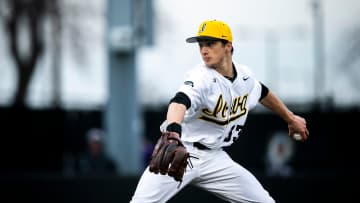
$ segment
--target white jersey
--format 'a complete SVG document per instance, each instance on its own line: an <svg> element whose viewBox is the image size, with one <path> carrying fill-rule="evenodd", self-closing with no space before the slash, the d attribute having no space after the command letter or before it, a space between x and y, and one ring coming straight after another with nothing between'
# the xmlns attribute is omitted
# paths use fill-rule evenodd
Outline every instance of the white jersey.
<svg viewBox="0 0 360 203"><path fill-rule="evenodd" d="M188 71L183 84L178 91L186 94L191 99L191 106L186 112L182 126L182 135L181 139L186 142L199 142L208 147L214 149L231 145L238 137L245 123L249 111L256 106L261 95L261 83L254 78L252 73L247 66L234 63L237 74L236 79L232 82L213 69L208 67L204 64L199 65Z"/></svg>

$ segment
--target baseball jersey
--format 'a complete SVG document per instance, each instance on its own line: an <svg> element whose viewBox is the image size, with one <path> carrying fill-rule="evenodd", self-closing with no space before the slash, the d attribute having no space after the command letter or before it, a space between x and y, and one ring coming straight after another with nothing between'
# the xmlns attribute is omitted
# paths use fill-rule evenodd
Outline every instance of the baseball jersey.
<svg viewBox="0 0 360 203"><path fill-rule="evenodd" d="M186 142L199 142L208 147L215 149L231 145L238 137L245 123L249 111L256 106L261 95L261 83L254 78L252 73L248 67L234 62L235 69L238 75L233 82L229 80L215 70L203 64L198 65L185 74L184 82L177 91L187 94L191 102L191 106L187 110L182 125L182 135L181 139Z"/></svg>

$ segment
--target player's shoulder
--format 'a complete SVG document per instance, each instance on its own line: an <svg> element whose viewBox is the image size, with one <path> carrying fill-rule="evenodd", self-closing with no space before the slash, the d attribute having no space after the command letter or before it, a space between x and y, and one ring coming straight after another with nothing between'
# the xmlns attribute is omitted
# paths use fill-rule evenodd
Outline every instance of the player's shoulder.
<svg viewBox="0 0 360 203"><path fill-rule="evenodd" d="M185 85L189 85L189 84L193 87L197 87L194 89L202 89L208 87L211 76L209 69L203 64L199 64L190 69L185 73L184 82Z"/></svg>

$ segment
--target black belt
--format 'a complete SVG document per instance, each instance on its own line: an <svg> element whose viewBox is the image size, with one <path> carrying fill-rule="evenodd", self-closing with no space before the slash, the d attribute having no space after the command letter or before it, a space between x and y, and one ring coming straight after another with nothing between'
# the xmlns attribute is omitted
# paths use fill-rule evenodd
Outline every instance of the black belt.
<svg viewBox="0 0 360 203"><path fill-rule="evenodd" d="M201 150L209 150L211 149L206 146L198 142L194 142L193 145L195 147Z"/></svg>

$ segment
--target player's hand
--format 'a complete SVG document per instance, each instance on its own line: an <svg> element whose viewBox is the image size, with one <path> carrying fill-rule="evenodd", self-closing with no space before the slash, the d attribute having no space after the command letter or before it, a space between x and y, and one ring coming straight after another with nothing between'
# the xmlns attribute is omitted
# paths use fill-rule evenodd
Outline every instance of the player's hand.
<svg viewBox="0 0 360 203"><path fill-rule="evenodd" d="M309 136L309 132L306 125L306 120L303 118L297 115L294 115L290 122L288 124L289 134L292 138L296 132L297 133L301 135L301 141L303 141L307 140Z"/></svg>
<svg viewBox="0 0 360 203"><path fill-rule="evenodd" d="M188 164L188 160L190 156L180 139L180 135L175 132L162 132L162 134L154 148L149 165L150 172L157 174L159 173L163 175L167 174L172 177L177 181L181 182L186 168Z"/></svg>

